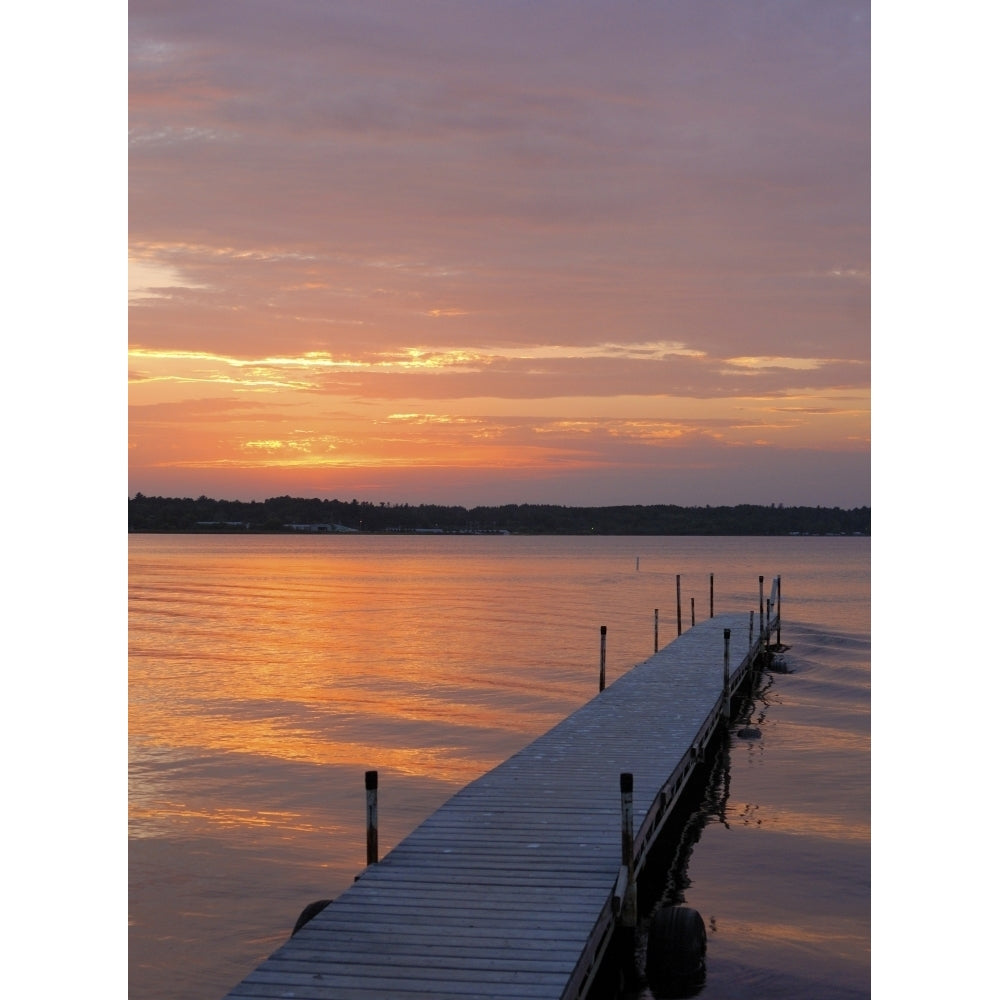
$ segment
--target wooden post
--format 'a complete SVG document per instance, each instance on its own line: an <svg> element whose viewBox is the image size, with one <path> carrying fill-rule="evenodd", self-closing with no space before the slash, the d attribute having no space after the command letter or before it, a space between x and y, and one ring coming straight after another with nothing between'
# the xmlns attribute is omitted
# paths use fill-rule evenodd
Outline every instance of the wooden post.
<svg viewBox="0 0 1000 1000"><path fill-rule="evenodd" d="M780 648L781 642L780 634L781 628L781 578L779 574L777 578L777 607L776 611L777 621L777 644Z"/></svg>
<svg viewBox="0 0 1000 1000"><path fill-rule="evenodd" d="M754 619L754 612L752 609L749 614L750 615L749 624L749 647L751 654L753 649Z"/></svg>
<svg viewBox="0 0 1000 1000"><path fill-rule="evenodd" d="M681 575L677 573L676 580L677 630L679 636L682 632L681 603Z"/></svg>
<svg viewBox="0 0 1000 1000"><path fill-rule="evenodd" d="M605 689L606 667L606 646L607 626L603 624L600 628L601 641L600 639L600 665L599 688L601 692Z"/></svg>
<svg viewBox="0 0 1000 1000"><path fill-rule="evenodd" d="M723 712L724 716L728 723L730 716L730 704L731 698L730 683L730 648L731 630L727 627L724 631L724 689Z"/></svg>
<svg viewBox="0 0 1000 1000"><path fill-rule="evenodd" d="M367 864L371 865L378 862L378 836L377 803L378 771L373 770L365 772L365 779L367 814Z"/></svg>
<svg viewBox="0 0 1000 1000"><path fill-rule="evenodd" d="M658 629L659 625L658 620L659 609L657 607L654 611L654 653L658 652L659 639L658 638Z"/></svg>
<svg viewBox="0 0 1000 1000"><path fill-rule="evenodd" d="M759 575L759 611L760 619L761 637L763 637L765 624L764 615L764 575Z"/></svg>
<svg viewBox="0 0 1000 1000"><path fill-rule="evenodd" d="M691 626L694 627L696 623L695 620L695 600L693 596L691 599Z"/></svg>
<svg viewBox="0 0 1000 1000"><path fill-rule="evenodd" d="M710 575L710 597L709 601L710 609L710 618L714 618L714 573Z"/></svg>
<svg viewBox="0 0 1000 1000"><path fill-rule="evenodd" d="M772 610L770 597L766 601L767 607L766 611L767 615L766 620L766 625L767 639L770 640L771 623L772 625L771 618Z"/></svg>
<svg viewBox="0 0 1000 1000"><path fill-rule="evenodd" d="M635 928L637 924L637 898L634 865L633 804L633 773L623 772L620 776L621 806L622 821L621 834L621 865L627 872L627 881L621 911L621 924L628 928Z"/></svg>

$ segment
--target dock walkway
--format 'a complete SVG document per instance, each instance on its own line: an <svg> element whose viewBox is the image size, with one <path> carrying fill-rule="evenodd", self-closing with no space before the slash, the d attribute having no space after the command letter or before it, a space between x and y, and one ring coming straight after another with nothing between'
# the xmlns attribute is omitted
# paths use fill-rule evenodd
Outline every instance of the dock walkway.
<svg viewBox="0 0 1000 1000"><path fill-rule="evenodd" d="M640 866L728 705L723 692L725 629L730 629L730 690L736 689L767 639L751 635L748 616L729 613L701 622L636 666L555 727L455 795L376 864L368 865L356 882L230 992L229 998L319 998L400 1000L516 997L559 1000L584 997L611 939L623 894L623 814L620 775L632 773L635 872Z"/></svg>

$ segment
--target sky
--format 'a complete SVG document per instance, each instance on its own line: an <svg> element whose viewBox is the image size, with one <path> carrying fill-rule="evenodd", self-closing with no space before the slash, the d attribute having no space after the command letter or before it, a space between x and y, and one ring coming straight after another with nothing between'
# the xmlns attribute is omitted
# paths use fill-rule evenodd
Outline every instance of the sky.
<svg viewBox="0 0 1000 1000"><path fill-rule="evenodd" d="M509 503L866 506L871 504L870 23L867 2L586 0L172 1L134 0L129 4L128 229L129 233L128 494L260 499L278 495L471 506Z"/></svg>

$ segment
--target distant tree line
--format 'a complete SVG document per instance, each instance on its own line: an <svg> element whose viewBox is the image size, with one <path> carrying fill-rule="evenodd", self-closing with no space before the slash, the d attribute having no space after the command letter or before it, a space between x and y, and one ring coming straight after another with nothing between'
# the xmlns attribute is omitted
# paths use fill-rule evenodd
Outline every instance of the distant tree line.
<svg viewBox="0 0 1000 1000"><path fill-rule="evenodd" d="M689 507L673 505L638 505L579 507L538 504L465 507L428 504L414 505L297 498L284 496L258 501L149 497L139 493L129 499L128 527L130 532L292 533L298 531L424 532L465 533L506 532L521 534L682 535L853 535L870 535L871 508L788 507L781 504Z"/></svg>

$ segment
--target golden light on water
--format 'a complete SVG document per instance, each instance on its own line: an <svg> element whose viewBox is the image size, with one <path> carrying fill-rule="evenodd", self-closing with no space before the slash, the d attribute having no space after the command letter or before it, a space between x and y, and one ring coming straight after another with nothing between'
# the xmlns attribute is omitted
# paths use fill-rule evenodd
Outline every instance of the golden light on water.
<svg viewBox="0 0 1000 1000"><path fill-rule="evenodd" d="M769 832L795 836L821 838L841 843L870 843L870 824L842 818L834 814L770 806L767 802L753 802L729 800L726 807L726 821L732 823L743 823L748 826L757 825Z"/></svg>
<svg viewBox="0 0 1000 1000"><path fill-rule="evenodd" d="M500 761L498 757L479 758L466 744L434 744L430 737L432 725L445 726L453 724L461 711L447 717L427 715L423 718L428 727L428 745L392 745L393 734L404 715L394 715L394 699L387 699L382 706L385 722L381 730L379 716L373 716L360 727L370 730L366 738L353 741L319 736L312 730L296 727L278 719L257 718L236 720L194 715L177 721L166 735L174 749L183 748L211 753L228 753L244 755L247 767L253 766L253 758L274 762L296 762L317 765L341 765L363 769L376 760L380 766L408 775L452 782L468 782ZM498 719L484 710L479 719L483 728L495 728ZM147 720L133 717L129 725L140 732ZM148 739L147 749L156 749L156 739ZM472 716L464 716L464 724L475 725ZM509 731L514 734L527 731L519 726ZM539 717L540 725L548 720Z"/></svg>
<svg viewBox="0 0 1000 1000"><path fill-rule="evenodd" d="M210 559L201 559L198 575L174 575L174 559L146 567L146 591L131 605L129 730L133 740L129 819L143 837L226 828L306 830L316 826L315 809L234 808L223 801L209 807L200 798L216 798L211 771L200 774L203 761L219 761L267 790L270 775L290 766L311 769L320 785L324 775L359 775L371 767L395 778L396 785L411 780L459 789L562 718L562 708L519 705L517 711L497 711L505 696L502 679L480 674L478 665L463 677L459 650L448 650L448 631L418 609L450 604L468 615L490 600L490 592L456 594L450 581L427 576L425 560L396 557L390 565L333 551L310 559L272 554L263 560L243 557L241 548L222 548ZM169 792L178 773L189 773L188 786L199 790L197 800L177 802ZM567 695L551 679L539 679L535 694L565 706ZM387 602L386 585L395 597Z"/></svg>
<svg viewBox="0 0 1000 1000"><path fill-rule="evenodd" d="M194 835L203 834L207 831L222 835L229 831L246 831L252 829L277 829L286 834L312 834L320 832L326 835L336 835L346 831L343 827L332 826L326 822L319 824L302 813L277 810L255 810L219 807L198 809L182 803L161 803L144 807L141 802L141 788L136 788L134 800L130 789L129 821L134 824L132 836L140 838L184 834Z"/></svg>
<svg viewBox="0 0 1000 1000"><path fill-rule="evenodd" d="M778 949L791 948L822 953L827 960L832 955L855 961L870 950L870 934L867 927L859 927L856 921L819 916L806 922L789 923L779 922L759 922L745 918L732 921L720 920L717 926L731 939L739 942L739 952L752 954L755 949Z"/></svg>

